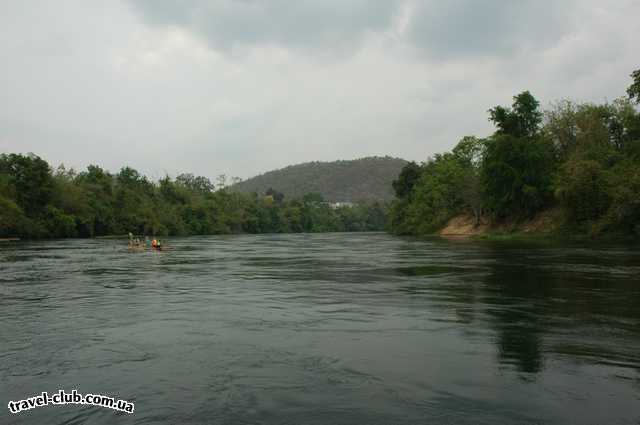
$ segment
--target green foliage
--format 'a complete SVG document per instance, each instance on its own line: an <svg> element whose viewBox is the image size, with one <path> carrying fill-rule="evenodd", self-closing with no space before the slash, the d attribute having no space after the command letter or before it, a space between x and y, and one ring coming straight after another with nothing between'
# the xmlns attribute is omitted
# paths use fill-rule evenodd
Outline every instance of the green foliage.
<svg viewBox="0 0 640 425"><path fill-rule="evenodd" d="M604 229L622 233L622 235L640 237L640 167L638 163L631 162L627 162L617 166L611 172L609 185L611 189L611 203L604 220L601 224Z"/></svg>
<svg viewBox="0 0 640 425"><path fill-rule="evenodd" d="M542 114L539 110L539 102L533 97L529 91L526 91L514 96L513 100L512 108L506 108L501 106L497 106L489 110L489 119L495 124L498 129L497 133L503 135L510 135L516 137L531 137L535 135L538 129L542 119Z"/></svg>
<svg viewBox="0 0 640 425"><path fill-rule="evenodd" d="M390 213L391 227L398 234L424 234L432 232L443 225L450 218L461 211L467 210L473 213L478 219L482 208L480 195L479 174L478 170L481 153L484 149L484 141L471 137L466 137L456 147L452 153L438 154L421 166L409 162L394 185L399 199L393 203Z"/></svg>
<svg viewBox="0 0 640 425"><path fill-rule="evenodd" d="M4 196L0 195L0 237L15 236L13 235L22 234L26 219L23 212L17 204L13 200L5 198Z"/></svg>
<svg viewBox="0 0 640 425"><path fill-rule="evenodd" d="M213 184L208 178L200 176L194 176L190 174L181 174L176 177L176 183L181 186L193 192L196 192L202 194L213 192L215 188Z"/></svg>
<svg viewBox="0 0 640 425"><path fill-rule="evenodd" d="M43 224L47 231L49 237L59 238L70 237L76 237L78 233L77 231L76 222L73 216L67 214L63 211L51 205L48 205L43 218L44 222Z"/></svg>
<svg viewBox="0 0 640 425"><path fill-rule="evenodd" d="M409 162L402 168L398 178L392 182L393 189L394 189L396 198L407 198L410 194L415 184L418 180L421 174L421 167L414 162Z"/></svg>
<svg viewBox="0 0 640 425"><path fill-rule="evenodd" d="M7 184L13 187L15 191L16 201L17 205L23 210L28 217L34 217L43 212L51 198L53 191L53 181L50 168L46 162L36 155L2 154L0 157L0 173L7 175Z"/></svg>
<svg viewBox="0 0 640 425"><path fill-rule="evenodd" d="M475 220L475 224L479 225L484 207L484 201L482 196L481 171L482 162L486 151L487 141L471 136L467 136L460 141L452 151L462 168L462 172L460 180L459 194L464 205L473 215Z"/></svg>
<svg viewBox="0 0 640 425"><path fill-rule="evenodd" d="M604 169L600 163L592 160L572 160L562 166L557 185L556 196L569 214L569 218L578 224L585 221L591 221L599 219L607 210L610 202L609 189Z"/></svg>
<svg viewBox="0 0 640 425"><path fill-rule="evenodd" d="M486 207L498 217L517 216L524 217L533 215L545 205L552 193L552 159L549 148L541 141L507 135L495 135L487 145L487 149L483 159L481 175L481 179Z"/></svg>
<svg viewBox="0 0 640 425"><path fill-rule="evenodd" d="M514 97L513 105L510 109L499 106L489 110L490 119L497 127L496 133L488 142L482 155L481 174L481 181L486 207L498 217L504 217L512 215L521 216L530 216L543 207L550 197L551 189L553 152L548 144L537 137L543 114L539 110L539 103L530 92L526 91Z"/></svg>
<svg viewBox="0 0 640 425"><path fill-rule="evenodd" d="M545 124L543 128L543 137L552 143L555 149L556 159L561 162L567 161L572 157L577 157L593 160L610 167L625 157L630 156L640 158L640 117L631 103L625 99L619 99L610 104L596 105L588 103L584 104L577 104L567 101L561 102L545 113Z"/></svg>
<svg viewBox="0 0 640 425"><path fill-rule="evenodd" d="M60 167L54 171L41 159L33 155L26 156L10 154L0 156L0 237L14 236L30 238L55 237L87 237L116 234L179 235L238 233L318 232L383 230L386 224L386 206L378 203L363 203L350 207L332 208L319 193L310 193L299 199L286 200L281 192L272 189L268 197L228 191L221 181L218 191L206 177L181 174L174 180L166 176L155 184L130 167L123 167L118 174L113 175L94 165L79 173Z"/></svg>

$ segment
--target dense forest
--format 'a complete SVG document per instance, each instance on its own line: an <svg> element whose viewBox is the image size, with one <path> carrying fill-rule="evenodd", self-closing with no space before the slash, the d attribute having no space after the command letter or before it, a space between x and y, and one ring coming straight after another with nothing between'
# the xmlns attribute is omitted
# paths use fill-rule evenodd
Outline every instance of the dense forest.
<svg viewBox="0 0 640 425"><path fill-rule="evenodd" d="M262 194L272 187L285 194L286 198L297 198L309 193L320 193L324 199L330 202L391 201L394 196L391 184L407 161L398 158L386 157L368 157L355 160L344 160L329 162L311 162L294 165L281 169L268 172L233 185L231 190L250 193L254 192Z"/></svg>
<svg viewBox="0 0 640 425"><path fill-rule="evenodd" d="M166 177L157 182L151 181L132 168L124 167L115 175L93 164L80 173L61 166L53 170L46 161L35 155L1 154L0 159L0 237L48 238L53 237L90 237L106 235L123 235L129 232L140 235L199 235L237 233L314 232L382 230L385 226L386 206L376 202L345 207L333 208L318 194L311 193L296 199L288 199L279 191L272 189L264 196L232 192L222 185L216 187L206 178L183 173L174 179Z"/></svg>
<svg viewBox="0 0 640 425"><path fill-rule="evenodd" d="M449 152L436 155L422 164L408 163L393 184L397 199L390 208L391 229L398 234L429 234L441 228L453 217L464 213L474 217L477 225L481 220L493 223L526 221L545 211L555 211L560 231L574 234L640 236L640 115L635 105L640 102L640 69L632 74L633 82L627 92L628 96L609 103L599 104L560 101L547 111L541 111L538 101L527 91L514 97L512 107L497 106L489 110L489 120L495 124L496 132L487 138L465 137Z"/></svg>

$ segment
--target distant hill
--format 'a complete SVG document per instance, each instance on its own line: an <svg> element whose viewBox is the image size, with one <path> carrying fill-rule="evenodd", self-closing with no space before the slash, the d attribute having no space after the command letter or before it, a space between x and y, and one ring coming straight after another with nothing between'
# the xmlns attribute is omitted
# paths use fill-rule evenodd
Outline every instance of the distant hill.
<svg viewBox="0 0 640 425"><path fill-rule="evenodd" d="M351 202L375 200L387 201L393 199L392 181L396 179L402 168L408 162L402 159L389 157L368 157L354 160L342 160L330 162L308 162L268 172L235 184L231 189L242 192L256 192L263 195L270 187L284 194L286 199L299 198L308 193L315 192L321 193L326 201L333 202Z"/></svg>

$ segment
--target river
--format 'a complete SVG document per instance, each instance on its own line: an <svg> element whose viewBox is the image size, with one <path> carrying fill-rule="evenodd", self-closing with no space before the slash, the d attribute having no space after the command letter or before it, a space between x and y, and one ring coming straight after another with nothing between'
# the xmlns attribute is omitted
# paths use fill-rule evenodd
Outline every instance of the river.
<svg viewBox="0 0 640 425"><path fill-rule="evenodd" d="M637 246L406 239L379 233L348 234L248 235L169 239L169 251L128 253L123 240L68 240L0 243L0 400L3 406L0 423L95 424L480 424L640 424L640 251ZM11 415L6 403L58 389L108 395L136 403L134 414L90 406L47 406Z"/></svg>

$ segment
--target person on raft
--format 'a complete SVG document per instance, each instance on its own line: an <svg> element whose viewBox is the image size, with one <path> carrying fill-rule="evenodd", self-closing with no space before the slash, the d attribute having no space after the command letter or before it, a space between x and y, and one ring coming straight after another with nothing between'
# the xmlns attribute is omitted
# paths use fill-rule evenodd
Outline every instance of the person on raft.
<svg viewBox="0 0 640 425"><path fill-rule="evenodd" d="M128 246L129 250L145 250L148 246L148 239L146 236L144 241L139 237L135 237L130 231L129 233L129 237ZM160 243L161 242L157 241L156 241L159 249Z"/></svg>
<svg viewBox="0 0 640 425"><path fill-rule="evenodd" d="M161 244L160 240L154 239L153 240L151 244L152 248L157 249L161 249Z"/></svg>
<svg viewBox="0 0 640 425"><path fill-rule="evenodd" d="M140 239L136 237L135 239L133 235L130 231L129 233L129 241L128 245L129 249L135 249L140 248L142 247Z"/></svg>

